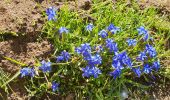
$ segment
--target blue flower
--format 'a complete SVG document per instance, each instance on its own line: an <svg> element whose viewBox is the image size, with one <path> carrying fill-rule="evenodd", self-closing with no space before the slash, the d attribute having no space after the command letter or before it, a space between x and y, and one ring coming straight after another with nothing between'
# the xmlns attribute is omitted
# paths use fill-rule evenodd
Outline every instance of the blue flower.
<svg viewBox="0 0 170 100"><path fill-rule="evenodd" d="M120 60L119 56L114 56L112 59L112 67L115 68L123 69L124 68Z"/></svg>
<svg viewBox="0 0 170 100"><path fill-rule="evenodd" d="M101 70L98 68L94 66L87 66L84 68L82 68L83 73L82 76L85 77L90 78L88 77L93 76L95 78L97 78L100 73L101 75Z"/></svg>
<svg viewBox="0 0 170 100"><path fill-rule="evenodd" d="M110 72L110 76L114 76L112 77L115 79L121 75L121 69L117 68L112 72Z"/></svg>
<svg viewBox="0 0 170 100"><path fill-rule="evenodd" d="M70 58L70 54L68 52L64 51L62 51L60 56L57 57L57 62L64 61L68 61Z"/></svg>
<svg viewBox="0 0 170 100"><path fill-rule="evenodd" d="M148 41L149 36L149 32L142 26L137 29L138 31L139 36L140 35L144 35L143 39L146 41L147 39Z"/></svg>
<svg viewBox="0 0 170 100"><path fill-rule="evenodd" d="M137 43L136 39L128 39L127 42L129 46L135 46Z"/></svg>
<svg viewBox="0 0 170 100"><path fill-rule="evenodd" d="M92 65L97 65L102 63L102 59L100 55L98 54L94 55L96 56L91 56L84 59L88 61L88 64L94 66Z"/></svg>
<svg viewBox="0 0 170 100"><path fill-rule="evenodd" d="M70 54L68 52L64 51L61 53L61 56L63 56L65 61L68 61L70 58Z"/></svg>
<svg viewBox="0 0 170 100"><path fill-rule="evenodd" d="M146 52L140 52L140 53L137 58L138 60L143 61L146 59L147 59Z"/></svg>
<svg viewBox="0 0 170 100"><path fill-rule="evenodd" d="M101 75L101 70L98 68L94 66L95 67L92 67L91 71L92 69L92 75L95 77L93 78L97 78L100 73Z"/></svg>
<svg viewBox="0 0 170 100"><path fill-rule="evenodd" d="M157 72L160 68L160 62L159 61L155 61L154 63L153 61L152 68L155 69Z"/></svg>
<svg viewBox="0 0 170 100"><path fill-rule="evenodd" d="M92 31L94 27L95 26L91 23L87 25L86 28L87 31Z"/></svg>
<svg viewBox="0 0 170 100"><path fill-rule="evenodd" d="M60 27L59 32L60 34L64 33L68 33L70 31L65 27Z"/></svg>
<svg viewBox="0 0 170 100"><path fill-rule="evenodd" d="M47 62L43 60L41 63L41 66L38 68L44 72L42 73L50 72L51 70L51 62Z"/></svg>
<svg viewBox="0 0 170 100"><path fill-rule="evenodd" d="M84 43L86 44L81 44L81 46L76 48L75 51L76 53L81 54L85 57L90 57L91 55L91 48L89 43Z"/></svg>
<svg viewBox="0 0 170 100"><path fill-rule="evenodd" d="M140 67L136 67L138 68L132 68L133 72L139 77L141 76L141 72Z"/></svg>
<svg viewBox="0 0 170 100"><path fill-rule="evenodd" d="M99 52L103 51L103 47L100 45L96 46L94 48L97 53L101 53Z"/></svg>
<svg viewBox="0 0 170 100"><path fill-rule="evenodd" d="M46 13L48 17L49 22L51 20L56 20L55 15L56 17L56 11L54 7L49 7L48 9L47 7Z"/></svg>
<svg viewBox="0 0 170 100"><path fill-rule="evenodd" d="M129 58L126 52L123 52L118 55L120 55L120 59L121 59L123 64L129 66L127 67L132 68L132 62L130 58L130 56Z"/></svg>
<svg viewBox="0 0 170 100"><path fill-rule="evenodd" d="M35 72L34 68L22 68L20 71L21 77L28 76L34 77L35 76Z"/></svg>
<svg viewBox="0 0 170 100"><path fill-rule="evenodd" d="M59 62L64 61L64 57L62 56L58 56L56 62Z"/></svg>
<svg viewBox="0 0 170 100"><path fill-rule="evenodd" d="M148 32L143 26L139 26L141 27L137 28L138 34L141 35L149 33Z"/></svg>
<svg viewBox="0 0 170 100"><path fill-rule="evenodd" d="M145 64L143 68L143 72L147 74L148 74L152 71L150 66L148 65L150 64Z"/></svg>
<svg viewBox="0 0 170 100"><path fill-rule="evenodd" d="M59 83L57 83L53 81L52 84L52 86L51 87L53 92L57 91L59 88Z"/></svg>
<svg viewBox="0 0 170 100"><path fill-rule="evenodd" d="M149 56L153 58L154 57L158 54L157 53L155 49L155 48L148 44L146 44L145 48L145 52L149 54Z"/></svg>
<svg viewBox="0 0 170 100"><path fill-rule="evenodd" d="M113 40L109 38L106 40L106 46L110 51L111 52L116 52L114 53L118 52L117 43L113 42Z"/></svg>
<svg viewBox="0 0 170 100"><path fill-rule="evenodd" d="M89 78L92 74L91 67L89 66L84 67L86 68L82 68L83 73L82 76L85 77Z"/></svg>
<svg viewBox="0 0 170 100"><path fill-rule="evenodd" d="M132 68L132 62L130 58L130 56L129 58L126 52L121 52L123 53L117 54L115 55L112 60L113 60L112 63L112 67L121 69L125 68L123 66L125 65L129 67L130 68Z"/></svg>
<svg viewBox="0 0 170 100"><path fill-rule="evenodd" d="M111 24L107 27L108 31L109 31L113 34L114 34L118 31L120 31L120 28L115 26L113 25L115 24Z"/></svg>
<svg viewBox="0 0 170 100"><path fill-rule="evenodd" d="M106 31L105 30L101 30L98 34L99 35L103 38L106 38L108 35Z"/></svg>

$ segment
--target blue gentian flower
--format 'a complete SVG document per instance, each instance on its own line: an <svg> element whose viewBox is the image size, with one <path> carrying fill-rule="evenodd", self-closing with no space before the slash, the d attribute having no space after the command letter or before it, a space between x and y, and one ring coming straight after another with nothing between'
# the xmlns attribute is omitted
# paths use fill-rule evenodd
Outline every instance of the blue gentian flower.
<svg viewBox="0 0 170 100"><path fill-rule="evenodd" d="M118 55L117 55L113 57L112 60L112 67L115 68L123 69L124 68L122 64Z"/></svg>
<svg viewBox="0 0 170 100"><path fill-rule="evenodd" d="M113 40L109 38L106 40L106 47L111 51L109 52L114 52L114 53L118 52L118 50L117 43L113 42Z"/></svg>
<svg viewBox="0 0 170 100"><path fill-rule="evenodd" d="M101 53L99 52L103 51L103 47L100 45L96 46L94 48L97 53Z"/></svg>
<svg viewBox="0 0 170 100"><path fill-rule="evenodd" d="M22 68L20 71L21 77L27 76L34 77L35 76L35 72L34 68Z"/></svg>
<svg viewBox="0 0 170 100"><path fill-rule="evenodd" d="M141 35L149 33L148 32L143 26L139 26L141 27L137 28L138 34Z"/></svg>
<svg viewBox="0 0 170 100"><path fill-rule="evenodd" d="M115 79L121 75L121 69L117 68L112 72L110 72L110 76L114 76L112 77Z"/></svg>
<svg viewBox="0 0 170 100"><path fill-rule="evenodd" d="M82 76L85 77L90 78L88 77L93 76L95 78L97 78L100 73L101 75L101 70L98 68L94 66L87 66L84 68L82 68L83 73Z"/></svg>
<svg viewBox="0 0 170 100"><path fill-rule="evenodd" d="M126 52L123 52L118 55L120 55L120 59L121 59L123 64L129 66L127 67L132 68L132 62L130 58L130 56L129 58Z"/></svg>
<svg viewBox="0 0 170 100"><path fill-rule="evenodd" d="M57 57L57 62L64 61L68 61L70 58L70 54L68 52L64 51L62 51L60 56Z"/></svg>
<svg viewBox="0 0 170 100"><path fill-rule="evenodd" d="M112 63L112 67L121 69L125 68L123 66L125 65L129 67L130 68L132 68L132 62L130 58L130 56L129 58L126 52L121 52L123 53L117 54L115 55L112 60L113 60Z"/></svg>
<svg viewBox="0 0 170 100"><path fill-rule="evenodd" d="M48 17L49 22L51 20L56 20L55 15L56 17L56 11L54 7L49 7L48 9L47 7L46 13Z"/></svg>
<svg viewBox="0 0 170 100"><path fill-rule="evenodd" d="M147 59L147 57L146 52L140 52L140 53L137 58L138 60L143 61L146 59Z"/></svg>
<svg viewBox="0 0 170 100"><path fill-rule="evenodd" d="M137 43L136 39L129 39L127 40L128 46L135 46Z"/></svg>
<svg viewBox="0 0 170 100"><path fill-rule="evenodd" d="M144 41L147 41L149 38L149 33L145 34L143 37Z"/></svg>
<svg viewBox="0 0 170 100"><path fill-rule="evenodd" d="M109 31L113 34L114 34L119 31L120 31L120 28L115 26L113 25L115 24L111 24L107 27L108 31Z"/></svg>
<svg viewBox="0 0 170 100"><path fill-rule="evenodd" d="M140 67L136 67L138 68L132 68L133 72L139 77L141 76L141 71Z"/></svg>
<svg viewBox="0 0 170 100"><path fill-rule="evenodd" d="M142 26L137 29L138 31L139 36L140 35L144 35L143 39L146 41L147 39L148 41L149 36L149 32Z"/></svg>
<svg viewBox="0 0 170 100"><path fill-rule="evenodd" d="M154 57L158 54L157 53L155 49L155 48L148 44L146 44L145 48L145 52L149 54L149 56L153 58Z"/></svg>
<svg viewBox="0 0 170 100"><path fill-rule="evenodd" d="M70 31L65 27L60 27L59 31L60 35L63 33L68 33Z"/></svg>
<svg viewBox="0 0 170 100"><path fill-rule="evenodd" d="M44 72L42 73L50 72L51 70L51 62L46 62L44 59L41 63L41 66L38 68Z"/></svg>
<svg viewBox="0 0 170 100"><path fill-rule="evenodd" d="M150 64L144 64L143 71L144 73L148 74L152 71L150 66L148 65Z"/></svg>
<svg viewBox="0 0 170 100"><path fill-rule="evenodd" d="M91 23L87 25L86 28L87 31L92 31L94 27L95 26Z"/></svg>
<svg viewBox="0 0 170 100"><path fill-rule="evenodd" d="M51 87L53 92L57 91L59 88L59 83L57 83L53 81L52 84L52 86Z"/></svg>
<svg viewBox="0 0 170 100"><path fill-rule="evenodd" d="M93 66L94 65L98 65L102 63L102 59L100 55L98 54L94 55L96 56L91 56L84 59L88 61L88 64Z"/></svg>
<svg viewBox="0 0 170 100"><path fill-rule="evenodd" d="M61 53L61 56L63 56L65 61L68 61L70 58L70 54L68 52L64 51Z"/></svg>
<svg viewBox="0 0 170 100"><path fill-rule="evenodd" d="M100 73L101 75L101 70L98 68L94 66L95 67L92 67L91 71L92 69L92 75L95 77L93 78L97 78Z"/></svg>
<svg viewBox="0 0 170 100"><path fill-rule="evenodd" d="M56 62L59 62L64 61L64 57L62 56L58 56Z"/></svg>
<svg viewBox="0 0 170 100"><path fill-rule="evenodd" d="M152 68L157 71L160 69L160 62L159 61L155 61L154 63L153 61Z"/></svg>
<svg viewBox="0 0 170 100"><path fill-rule="evenodd" d="M103 38L106 38L108 35L106 31L104 30L102 30L97 34Z"/></svg>
<svg viewBox="0 0 170 100"><path fill-rule="evenodd" d="M92 74L92 71L90 66L86 66L85 68L82 68L83 73L82 76L85 77L89 78Z"/></svg>
<svg viewBox="0 0 170 100"><path fill-rule="evenodd" d="M81 54L85 57L90 57L91 55L91 48L89 43L84 43L86 44L81 44L81 46L76 48L75 51L76 52L79 54Z"/></svg>

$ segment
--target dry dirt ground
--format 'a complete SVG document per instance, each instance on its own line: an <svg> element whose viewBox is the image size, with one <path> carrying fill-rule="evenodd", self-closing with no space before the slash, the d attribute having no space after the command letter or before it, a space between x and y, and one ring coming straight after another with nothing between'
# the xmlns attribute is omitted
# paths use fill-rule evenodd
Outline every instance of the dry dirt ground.
<svg viewBox="0 0 170 100"><path fill-rule="evenodd" d="M0 34L5 32L8 33L12 32L20 34L25 34L24 36L16 37L5 40L7 41L0 42L0 54L14 59L24 63L27 64L33 64L35 59L36 58L41 59L45 59L47 56L52 50L52 46L48 41L44 40L40 42L37 41L37 37L38 35L41 31L43 24L46 20L46 19L42 14L45 10L47 8L51 6L55 6L55 7L59 8L64 4L61 2L55 2L58 1L63 1L61 0L0 0ZM24 90L23 89L23 84L19 83L17 83L12 86L16 88L13 88L15 93L11 93L8 97L9 100L25 100L27 96L26 95ZM170 12L170 0L139 0L139 4L146 6L146 7L152 5L165 8L166 10ZM4 59L0 58L0 65L3 69L3 70L12 74L13 74L21 68L19 66ZM78 0L78 8L80 8L86 10L90 8L90 4L91 0ZM76 9L77 5L75 4L74 0L69 0L69 5L70 9Z"/></svg>

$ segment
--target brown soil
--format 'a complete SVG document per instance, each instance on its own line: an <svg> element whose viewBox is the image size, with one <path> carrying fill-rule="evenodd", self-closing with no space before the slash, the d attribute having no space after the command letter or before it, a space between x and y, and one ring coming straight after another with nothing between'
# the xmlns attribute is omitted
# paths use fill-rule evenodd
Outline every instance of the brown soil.
<svg viewBox="0 0 170 100"><path fill-rule="evenodd" d="M140 5L143 5L145 7L151 6L155 6L160 8L166 11L170 12L170 0L139 0Z"/></svg>
<svg viewBox="0 0 170 100"><path fill-rule="evenodd" d="M64 4L61 2L55 2L58 0L0 0L0 32L7 32L24 33L28 33L35 34L38 32L40 32L45 19L42 15L42 12L44 12L46 8L50 7L51 6L56 6L54 7L59 8ZM76 5L76 2L70 0L68 3L70 9L74 9L78 7L78 8L89 9L90 0L78 0L78 5Z"/></svg>

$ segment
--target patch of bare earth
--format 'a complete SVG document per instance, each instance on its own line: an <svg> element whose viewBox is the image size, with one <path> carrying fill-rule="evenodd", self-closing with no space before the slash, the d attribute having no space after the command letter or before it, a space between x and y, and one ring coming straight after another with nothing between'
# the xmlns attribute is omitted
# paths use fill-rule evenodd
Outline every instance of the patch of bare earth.
<svg viewBox="0 0 170 100"><path fill-rule="evenodd" d="M139 4L145 6L143 7L154 6L161 8L163 8L163 9L170 12L170 0L139 0Z"/></svg>

